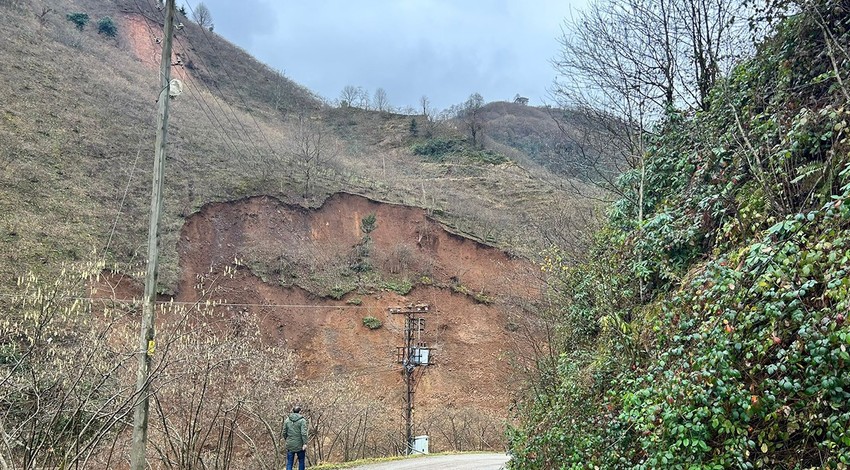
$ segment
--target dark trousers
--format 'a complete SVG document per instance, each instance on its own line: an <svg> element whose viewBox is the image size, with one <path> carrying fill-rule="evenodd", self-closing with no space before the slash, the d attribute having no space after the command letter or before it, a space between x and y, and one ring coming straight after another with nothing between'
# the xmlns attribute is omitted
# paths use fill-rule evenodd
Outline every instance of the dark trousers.
<svg viewBox="0 0 850 470"><path fill-rule="evenodd" d="M298 466L299 470L305 470L305 454L306 454L305 450L301 450L296 452L287 452L287 459L286 470L293 470L294 459L297 453L298 459Z"/></svg>

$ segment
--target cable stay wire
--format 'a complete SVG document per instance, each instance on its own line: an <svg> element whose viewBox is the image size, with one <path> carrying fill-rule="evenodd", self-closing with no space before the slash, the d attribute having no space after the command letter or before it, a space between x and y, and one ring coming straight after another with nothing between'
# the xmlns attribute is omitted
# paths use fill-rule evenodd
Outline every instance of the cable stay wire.
<svg viewBox="0 0 850 470"><path fill-rule="evenodd" d="M240 160L244 160L239 148L233 140L227 128L221 122L213 109L200 92L196 92L193 87L188 87L190 95L196 100L201 111L215 128L216 124L221 130L227 146L228 142L234 151L234 156L237 156ZM151 42L155 46L159 44L155 41L156 35L147 20L145 24L149 32ZM134 0L137 9L143 17L150 20L144 13L137 0ZM150 4L150 0L148 0L148 5L154 8L156 7ZM164 21L164 16L156 21ZM215 96L212 92L208 90L211 96ZM185 75L191 76L189 73Z"/></svg>
<svg viewBox="0 0 850 470"><path fill-rule="evenodd" d="M100 262L104 264L112 242L122 215L128 193L134 177L142 151L143 143L148 136L147 130L142 130L137 147L137 151L120 201L118 209L105 245L101 253ZM156 112L152 109L150 116L152 118Z"/></svg>
<svg viewBox="0 0 850 470"><path fill-rule="evenodd" d="M245 112L250 116L254 123L273 155L277 156L274 148L261 128L256 118L249 110L249 108L245 99L236 85L227 68L222 68L225 74L232 85L233 89L245 108ZM208 36L208 32L203 28L201 28L202 36L213 49L215 52L220 52L217 47ZM194 17L195 14L191 4L192 3L187 1L186 4Z"/></svg>
<svg viewBox="0 0 850 470"><path fill-rule="evenodd" d="M218 99L216 99L216 94L205 82L197 80L193 77L191 73L186 73L185 75L192 78L192 82L206 89L213 98L225 118L232 127L232 129L238 133L237 125L241 128L245 145L251 148L258 159L258 163L262 160L263 155L259 148L250 137L251 133L245 125L239 118L238 115L231 105L223 98L224 94L218 85L214 82L213 85L218 93ZM235 83L225 67L222 69L228 79L242 102L244 108L244 112L254 120L257 130L269 146L274 154L274 151L256 120L250 112L246 102L239 93ZM187 37L185 43L179 35L174 39L180 49L187 51L192 49L190 42ZM217 51L215 47L206 36L206 32L201 28L202 35L213 49ZM201 66L208 66L199 54L197 58ZM223 101L229 110L229 115L222 105ZM226 133L227 130L220 126Z"/></svg>

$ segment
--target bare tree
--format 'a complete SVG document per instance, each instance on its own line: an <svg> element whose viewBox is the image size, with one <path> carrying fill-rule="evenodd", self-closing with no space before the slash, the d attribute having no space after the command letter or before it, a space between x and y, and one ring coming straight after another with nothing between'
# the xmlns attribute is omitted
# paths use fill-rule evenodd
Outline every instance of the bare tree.
<svg viewBox="0 0 850 470"><path fill-rule="evenodd" d="M690 100L699 108L704 110L708 108L708 96L721 73L728 71L734 61L750 50L751 46L745 42L747 35L743 34L745 2L738 0L677 0L674 4L676 11L676 21L683 25L682 43L684 47L680 59L684 64L681 68L681 82L691 85L684 87Z"/></svg>
<svg viewBox="0 0 850 470"><path fill-rule="evenodd" d="M114 445L127 417L132 411L136 395L121 375L132 361L132 353L114 346L121 343L130 344L130 332L119 325L127 319L119 309L106 308L98 314L78 298L88 295L87 283L103 266L90 265L78 270L73 267L50 283L29 274L20 280L20 294L16 294L0 322L0 454L0 469L9 469L110 467L109 463L117 459Z"/></svg>
<svg viewBox="0 0 850 470"><path fill-rule="evenodd" d="M357 87L357 107L366 110L370 109L370 105L371 101L370 99L370 95L368 91L362 87Z"/></svg>
<svg viewBox="0 0 850 470"><path fill-rule="evenodd" d="M294 358L290 352L270 347L263 347L257 317L246 309L223 317L220 311L200 310L192 313L192 319L164 332L170 348L161 365L160 384L154 397L156 418L152 424L151 445L165 468L222 470L230 468L239 460L233 449L254 447L252 468L279 468L281 453L275 439L278 433L268 431L267 421L281 410L256 406L265 401L260 398L268 390L281 389L291 378L294 368ZM268 364L275 364L274 370L268 370Z"/></svg>
<svg viewBox="0 0 850 470"><path fill-rule="evenodd" d="M642 199L643 145L647 131L666 111L675 108L698 109L707 107L707 96L720 71L728 67L735 55L743 46L736 43L734 10L742 8L740 0L604 0L593 3L584 11L564 23L560 55L552 62L559 75L552 94L562 109L570 111L559 119L567 146L572 152L566 158L575 158L574 167L581 168L581 177L610 191L617 191L614 179L625 170L637 170L635 199ZM641 208L641 202L634 200L636 206ZM620 198L628 195L618 191Z"/></svg>
<svg viewBox="0 0 850 470"><path fill-rule="evenodd" d="M465 128L468 133L471 142L474 147L480 147L482 144L482 135L484 127L484 122L481 114L481 110L484 104L484 98L478 93L472 93L460 108L458 116L463 123Z"/></svg>
<svg viewBox="0 0 850 470"><path fill-rule="evenodd" d="M360 392L354 377L336 376L332 375L314 383L308 383L285 394L282 401L301 404L309 420L311 454L319 461L345 461L370 457L393 455L403 450L400 414L390 406ZM393 370L388 368L384 370L379 366L369 373L383 373L392 374Z"/></svg>
<svg viewBox="0 0 850 470"><path fill-rule="evenodd" d="M321 171L329 169L330 164L338 157L341 151L338 142L318 118L308 117L300 114L293 124L287 145L287 154L291 159L296 171L300 174L303 179L304 190L302 194L305 200L310 197L316 178Z"/></svg>
<svg viewBox="0 0 850 470"><path fill-rule="evenodd" d="M52 8L42 7L42 9L41 13L36 15L38 19L41 26L45 26L45 25L47 21L47 15L53 12Z"/></svg>
<svg viewBox="0 0 850 470"><path fill-rule="evenodd" d="M424 136L429 139L433 134L435 128L436 118L434 109L432 109L429 98L425 95L422 95L419 101L421 107L422 113L425 118L425 123Z"/></svg>
<svg viewBox="0 0 850 470"><path fill-rule="evenodd" d="M428 97L426 95L422 95L420 98L419 103L421 107L422 111L422 114L427 117L432 113L430 105L430 101Z"/></svg>
<svg viewBox="0 0 850 470"><path fill-rule="evenodd" d="M198 25L206 29L207 29L213 26L211 13L209 9L203 2L198 3L192 13L193 18Z"/></svg>
<svg viewBox="0 0 850 470"><path fill-rule="evenodd" d="M373 97L373 103L376 110L382 112L388 110L389 104L386 92L384 89L379 87L376 90Z"/></svg>
<svg viewBox="0 0 850 470"><path fill-rule="evenodd" d="M356 106L359 98L359 91L358 87L351 85L346 85L341 92L339 97L341 107Z"/></svg>

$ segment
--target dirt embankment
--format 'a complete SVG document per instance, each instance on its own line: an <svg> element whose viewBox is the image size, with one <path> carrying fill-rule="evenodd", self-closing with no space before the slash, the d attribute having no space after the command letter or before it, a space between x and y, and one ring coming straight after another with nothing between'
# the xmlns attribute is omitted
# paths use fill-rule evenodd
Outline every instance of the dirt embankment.
<svg viewBox="0 0 850 470"><path fill-rule="evenodd" d="M162 25L158 24L139 14L125 14L122 18L122 28L126 31L125 35L133 52L137 59L153 68L159 68L162 55L163 30ZM172 65L171 72L172 78L186 80L188 76L184 67L188 60L188 53L184 48L182 43L178 40L172 47Z"/></svg>
<svg viewBox="0 0 850 470"><path fill-rule="evenodd" d="M521 384L514 368L525 363L531 353L531 323L519 306L538 297L533 266L525 260L511 258L503 252L447 232L421 209L375 202L359 196L337 194L315 212L288 205L270 197L256 197L233 202L209 204L185 222L178 246L182 276L175 301L192 302L206 299L226 302L214 309L224 317L255 316L259 321L265 343L294 350L298 354L299 378L314 381L333 373L355 377L368 395L384 398L387 403L401 403L404 388L396 347L403 345L404 317L389 313L389 308L424 302L432 306L419 340L432 347L434 364L426 369L417 383L416 403L422 407L470 407L504 413L511 401L511 391ZM427 272L427 283L417 283L405 297L385 288L349 292L338 300L318 296L294 285L282 285L279 279L262 279L236 260L283 253L281 260L299 256L312 263L317 272L348 256L363 237L362 219L374 213L377 227L371 232L370 257L374 268L389 278ZM361 321L368 315L382 320L384 327L369 331ZM474 298L483 293L489 299L486 304Z"/></svg>
<svg viewBox="0 0 850 470"><path fill-rule="evenodd" d="M447 232L421 209L375 202L358 196L339 194L329 199L319 210L311 212L284 204L272 198L258 197L231 203L209 205L188 220L182 232L179 247L182 277L178 300L193 301L201 298L198 279L206 278L261 247L276 247L289 253L301 253L323 262L344 258L362 238L361 222L368 214L375 214L377 228L372 233L371 257L380 271L427 268L432 285L417 285L406 297L386 290L366 294L350 293L338 301L314 296L301 289L264 282L246 269L238 269L232 278L219 277L219 292L225 293L233 311L260 316L267 342L294 349L300 355L303 374L311 380L331 372L360 375L371 393L394 396L400 389L401 378L396 361L396 346L402 345L404 318L389 313L388 308L420 302L432 305L421 340L434 347L435 365L426 370L417 392L420 403L469 404L500 409L508 405L507 384L513 383L511 361L528 353L522 316L515 311L512 299L534 299L533 267L524 260L512 259L498 250ZM361 324L364 316L373 316L384 322L384 328L370 331ZM483 292L494 301L490 304L478 303L472 295L457 292L460 285L472 294ZM404 267L398 259L400 252L408 261ZM356 298L360 305L347 303Z"/></svg>

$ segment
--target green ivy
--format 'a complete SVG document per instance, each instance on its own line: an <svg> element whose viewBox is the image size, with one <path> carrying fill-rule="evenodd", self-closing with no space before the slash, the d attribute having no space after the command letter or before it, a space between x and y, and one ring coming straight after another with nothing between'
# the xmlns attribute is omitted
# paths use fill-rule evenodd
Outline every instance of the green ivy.
<svg viewBox="0 0 850 470"><path fill-rule="evenodd" d="M825 45L826 31L846 51L850 46L850 19L836 2L823 0L781 24L762 45L757 56L738 65L711 93L709 110L686 116L671 109L646 141L645 170L626 172L618 182L624 196L609 207L607 223L597 234L594 246L583 263L573 264L557 249L544 253L552 306L544 319L553 324L552 356L540 356L530 395L516 407L516 424L508 429L512 452L511 469L638 468L724 469L729 468L846 468L850 463L850 320L850 176L847 95L848 61L830 62Z"/></svg>

